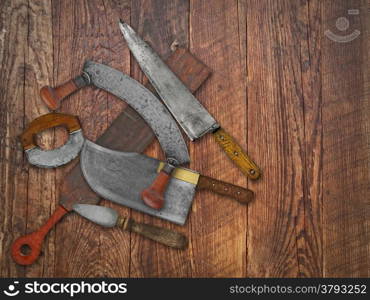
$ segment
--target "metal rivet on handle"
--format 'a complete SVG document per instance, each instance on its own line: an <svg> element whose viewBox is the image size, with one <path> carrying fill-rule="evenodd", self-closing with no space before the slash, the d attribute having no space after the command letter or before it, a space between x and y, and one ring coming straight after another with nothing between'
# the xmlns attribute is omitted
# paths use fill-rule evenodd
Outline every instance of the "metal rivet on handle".
<svg viewBox="0 0 370 300"><path fill-rule="evenodd" d="M249 172L252 176L253 175L255 174L255 170L254 169L250 169Z"/></svg>
<svg viewBox="0 0 370 300"><path fill-rule="evenodd" d="M236 151L234 151L234 155L237 156L238 156L238 152Z"/></svg>

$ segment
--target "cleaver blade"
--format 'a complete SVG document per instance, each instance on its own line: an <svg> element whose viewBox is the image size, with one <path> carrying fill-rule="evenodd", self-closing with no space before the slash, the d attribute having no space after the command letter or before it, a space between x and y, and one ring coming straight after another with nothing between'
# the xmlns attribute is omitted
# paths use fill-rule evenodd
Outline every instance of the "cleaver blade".
<svg viewBox="0 0 370 300"><path fill-rule="evenodd" d="M104 198L124 206L182 225L185 223L195 192L196 184L181 180L172 177L165 192L165 202L163 208L159 211L149 207L144 203L141 197L141 191L151 184L158 174L157 172L160 164L159 160L136 153L115 151L98 145L86 139L81 153L80 160L81 169L85 179L89 185L91 189Z"/></svg>
<svg viewBox="0 0 370 300"><path fill-rule="evenodd" d="M151 208L144 204L141 198L140 193L141 189L151 182L158 173L164 167L164 163L159 160L143 155L131 152L123 152L111 150L86 140L81 153L80 163L82 172L86 181L93 190L99 195L104 198L114 202L137 210L181 225L185 223L194 197L195 191L199 189L207 189L222 195L231 197L243 204L249 203L254 198L254 193L248 189L224 182L202 175L195 171L184 168L176 168L172 174L167 188L165 194L165 203L163 208L159 211Z"/></svg>

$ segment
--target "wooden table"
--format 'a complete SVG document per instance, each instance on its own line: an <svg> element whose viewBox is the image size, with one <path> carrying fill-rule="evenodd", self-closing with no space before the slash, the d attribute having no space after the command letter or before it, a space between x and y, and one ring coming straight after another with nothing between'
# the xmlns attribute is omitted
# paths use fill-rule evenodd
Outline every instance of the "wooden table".
<svg viewBox="0 0 370 300"><path fill-rule="evenodd" d="M369 2L365 0L296 0L128 1L63 1L9 0L0 2L0 104L1 171L0 214L0 276L55 277L262 277L365 277L370 275L370 221L369 164L370 142L369 69L370 29ZM204 191L197 193L188 222L183 228L107 202L103 203L139 220L176 229L188 235L191 243L186 251L171 250L135 235L117 230L104 230L74 214L69 215L52 232L47 240L42 258L30 267L17 266L8 254L14 238L37 229L57 206L59 187L64 175L72 166L49 170L30 167L23 154L17 137L31 120L49 111L39 98L39 89L46 84L60 84L79 74L84 60L91 59L113 66L142 81L143 75L128 50L117 25L119 17L125 19L164 57L173 43L186 47L213 69L213 74L195 95L249 153L264 171L263 178L256 182L248 181L221 152L210 136L189 145L192 160L191 167L207 175L248 187L256 192L256 200L246 208L229 199ZM95 140L125 106L122 102L102 91L89 88L79 92L63 103L61 111L80 116L86 137ZM66 134L60 130L44 133L39 142L46 148L62 144ZM150 156L163 157L158 143L154 143L146 153ZM361 33L352 41L338 42L338 36L347 40L356 29ZM327 29L338 35L330 40ZM59 243L67 238L68 243Z"/></svg>

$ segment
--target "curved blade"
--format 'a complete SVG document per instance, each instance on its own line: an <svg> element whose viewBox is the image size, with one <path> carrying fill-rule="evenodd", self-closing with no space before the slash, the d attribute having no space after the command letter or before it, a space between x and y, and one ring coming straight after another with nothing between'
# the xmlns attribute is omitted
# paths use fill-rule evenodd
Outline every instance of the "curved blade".
<svg viewBox="0 0 370 300"><path fill-rule="evenodd" d="M113 227L117 224L118 214L114 209L106 207L96 205L84 204L74 204L73 206L73 210L75 211L83 217L99 225L106 227Z"/></svg>
<svg viewBox="0 0 370 300"><path fill-rule="evenodd" d="M192 94L189 90L161 59L148 44L143 41L130 26L122 21L120 21L119 25L122 33L132 53L143 71L146 75L157 92L175 118L191 140L197 139L203 135L220 127L216 121Z"/></svg>
<svg viewBox="0 0 370 300"><path fill-rule="evenodd" d="M69 162L75 158L79 153L82 147L84 142L84 138L81 130L77 130L69 134L69 138L67 142L62 146L58 148L51 150L43 150L38 147L33 148L25 151L27 157L30 164L43 168L52 168L60 166L65 164Z"/></svg>
<svg viewBox="0 0 370 300"><path fill-rule="evenodd" d="M88 140L86 140L80 156L81 169L85 179L91 188L102 197L122 205L180 224L184 224L195 193L195 184L183 181L175 178L171 178L165 193L165 206L159 211L146 206L141 198L141 191L151 184L157 175L157 170L161 161L140 154L115 151L100 146Z"/></svg>
<svg viewBox="0 0 370 300"><path fill-rule="evenodd" d="M98 87L107 91L125 101L137 111L149 125L153 130L159 141L167 159L174 159L176 164L184 164L189 162L190 160L186 144L176 123L160 100L152 94L149 90L133 79L119 71L102 64L89 61L84 64L84 72L88 73L93 84Z"/></svg>

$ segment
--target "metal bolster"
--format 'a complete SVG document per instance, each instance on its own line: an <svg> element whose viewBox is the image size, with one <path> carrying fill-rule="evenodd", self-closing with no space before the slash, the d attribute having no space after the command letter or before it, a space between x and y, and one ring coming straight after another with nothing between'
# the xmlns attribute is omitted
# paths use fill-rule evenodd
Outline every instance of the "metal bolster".
<svg viewBox="0 0 370 300"><path fill-rule="evenodd" d="M169 163L166 163L162 169L161 171L162 171L168 174L171 174L175 167L173 167L175 166Z"/></svg>
<svg viewBox="0 0 370 300"><path fill-rule="evenodd" d="M74 79L75 84L79 87L77 88L81 88L90 84L91 82L91 80L89 74L86 72L82 72L82 74Z"/></svg>

